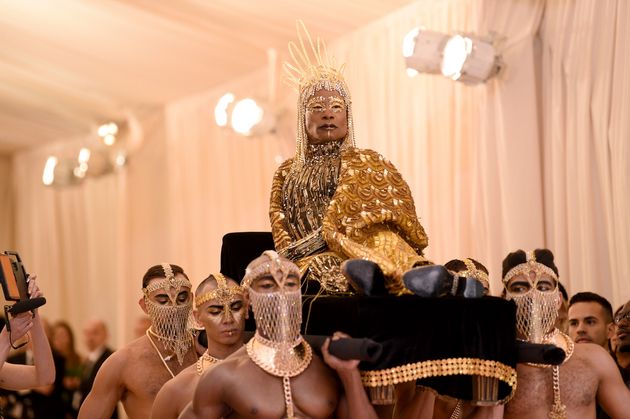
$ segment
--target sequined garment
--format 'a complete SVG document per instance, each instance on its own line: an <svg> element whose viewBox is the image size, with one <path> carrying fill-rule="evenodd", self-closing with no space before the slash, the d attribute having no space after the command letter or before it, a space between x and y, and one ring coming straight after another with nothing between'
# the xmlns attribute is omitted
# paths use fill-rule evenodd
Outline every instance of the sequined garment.
<svg viewBox="0 0 630 419"><path fill-rule="evenodd" d="M307 146L306 163L299 172L289 174L285 180L282 192L282 207L287 209L285 213L287 222L286 226L289 234L293 241L297 241L321 230L323 217L337 188L340 164L340 151L341 141Z"/></svg>
<svg viewBox="0 0 630 419"><path fill-rule="evenodd" d="M304 206L286 207L284 196L285 183L289 182L292 160L285 161L275 173L272 185L270 212L272 231L276 248L282 255L290 255L303 272L313 264L315 269L321 268L321 256L332 269L338 269L335 281L339 281L338 266L334 268L331 258L341 261L350 258L362 258L371 260L379 265L386 277L386 285L391 294L401 294L407 292L402 283L402 274L414 266L428 263L422 253L429 241L417 217L410 189L394 166L377 152L349 147L341 150L339 175L336 188L323 215L320 232L311 228L311 236L295 237L292 232L296 230L306 232L298 227L288 227L289 220L306 219L309 208ZM321 183L317 180L304 183L312 188L318 188ZM329 191L318 191L306 195L325 197ZM332 285L343 290L344 284L337 282ZM329 291L324 280L322 286ZM318 209L310 208L314 214ZM295 251L301 248L302 254Z"/></svg>

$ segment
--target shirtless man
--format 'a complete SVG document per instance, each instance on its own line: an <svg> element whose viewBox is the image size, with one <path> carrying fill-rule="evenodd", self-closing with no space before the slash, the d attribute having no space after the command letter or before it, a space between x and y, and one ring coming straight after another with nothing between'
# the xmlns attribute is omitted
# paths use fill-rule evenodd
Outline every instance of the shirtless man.
<svg viewBox="0 0 630 419"><path fill-rule="evenodd" d="M369 418L377 417L361 384L357 361L343 361L328 354L328 340L322 349L325 361L338 372L343 387L342 391L334 374L313 351L300 335L301 311L300 272L296 265L272 251L267 251L250 263L242 283L246 296L252 307L257 326L255 336L242 348L202 376L197 387L192 403L187 406L180 418L284 418L308 417L313 418L346 417Z"/></svg>
<svg viewBox="0 0 630 419"><path fill-rule="evenodd" d="M571 418L595 418L596 402L613 418L630 418L630 391L624 386L619 372L609 354L600 346L589 343L575 345L571 338L553 327L561 301L558 291L558 272L553 260L553 255L548 249L538 249L527 254L521 250L509 254L503 262L503 281L506 291L506 298L514 300L517 306L517 333L519 339L535 343L551 343L564 349L567 357L561 366L530 365L517 364L518 386L514 396L505 408L505 418L531 419L548 417L552 419Z"/></svg>
<svg viewBox="0 0 630 419"><path fill-rule="evenodd" d="M243 333L247 311L247 304L243 297L243 290L235 281L220 274L214 274L202 281L195 291L195 307L194 314L195 318L205 329L208 343L207 350L199 359L196 364L191 365L174 378L168 381L159 392L154 401L151 419L176 419L193 397L194 391L202 373L243 346Z"/></svg>
<svg viewBox="0 0 630 419"><path fill-rule="evenodd" d="M116 352L106 360L98 372L92 389L81 407L79 414L79 419L109 418L116 406L117 401L121 401L129 419L150 418L152 402L164 383L198 360L192 344L192 335L188 327L188 322L192 308L192 299L191 284L182 269L177 265L164 264L151 267L143 277L143 297L138 301L141 307L151 318L152 324L146 335L138 338Z"/></svg>

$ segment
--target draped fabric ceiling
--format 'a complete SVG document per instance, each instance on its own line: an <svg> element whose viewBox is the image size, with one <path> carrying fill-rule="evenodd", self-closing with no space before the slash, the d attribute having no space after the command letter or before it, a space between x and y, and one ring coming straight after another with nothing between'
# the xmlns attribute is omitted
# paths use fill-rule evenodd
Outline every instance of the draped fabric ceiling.
<svg viewBox="0 0 630 419"><path fill-rule="evenodd" d="M74 5L87 14L60 24L71 32L86 25L86 15L100 14L107 23L137 29L137 37L126 38L113 29L111 45L101 53L75 61L69 52L65 66L84 66L83 85L57 82L62 96L59 107L39 103L40 114L12 116L12 122L24 124L23 136L45 124L51 137L68 136L79 145L88 136L72 122L74 106L86 126L122 110L132 113L141 127L142 141L121 173L89 179L78 187L48 188L41 185L41 169L47 156L68 146L46 140L0 161L0 173L10 173L11 187L0 182L0 196L12 194L11 205L1 204L0 214L13 214L13 238L7 242L20 250L31 271L38 272L50 302L45 313L52 318L66 318L79 328L86 317L104 317L114 330L117 345L129 340L136 317L141 276L150 265L166 261L182 265L195 283L219 269L220 237L230 231L269 231L268 202L271 177L279 162L293 154L296 95L279 84L269 98L269 74L265 66L265 48L271 44L280 48L294 35L294 17L304 18L312 33L325 35L338 62L346 62L347 81L352 92L358 146L378 150L398 167L414 193L418 214L429 235L428 257L440 264L456 257L474 257L489 266L493 292L500 292L501 259L511 250L547 247L555 251L561 279L572 293L589 290L603 294L616 306L630 299L630 284L624 278L630 246L630 225L625 214L629 198L630 121L624 116L630 100L630 48L625 23L630 17L630 8L624 0L563 2L486 0L423 0L404 6L368 23L369 17L356 1L353 16L324 3L287 2L263 19L244 11L245 2L226 2L221 13L225 24L198 18L199 10L212 10L216 2L186 2L182 9L155 2L104 2L92 7ZM466 86L435 76L406 77L400 53L401 39L410 28L420 25L443 32L464 31L498 34L505 66L503 73L483 86ZM246 139L214 125L211 117L216 100L228 89L238 96L252 95L269 100L278 116L275 132ZM228 16L241 16L239 42L249 46L227 52L219 46L228 43ZM186 54L186 44L194 41L207 46L209 59ZM90 82L103 59L119 71ZM127 44L136 46L113 62L107 52ZM32 99L37 96L15 85L11 98ZM148 71L139 51L154 51L153 69ZM195 82L195 72L213 74L204 87ZM79 105L80 100L108 104L84 119L95 107ZM3 16L2 32L21 24ZM200 33L219 27L216 38L205 39ZM3 95L1 118L11 117ZM0 87L12 86L3 71ZM254 32L249 29L261 20L267 25ZM233 66L255 58L255 66ZM372 1L374 15L381 2ZM166 45L170 55L158 53ZM226 55L219 60L215 48ZM294 3L308 8L292 9Z"/></svg>

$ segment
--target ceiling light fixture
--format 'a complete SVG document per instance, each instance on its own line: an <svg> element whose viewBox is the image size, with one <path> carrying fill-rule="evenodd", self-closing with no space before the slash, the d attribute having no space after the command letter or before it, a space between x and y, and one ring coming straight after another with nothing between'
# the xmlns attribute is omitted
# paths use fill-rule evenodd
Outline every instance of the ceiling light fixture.
<svg viewBox="0 0 630 419"><path fill-rule="evenodd" d="M403 41L403 54L407 67L407 72L411 77L420 73L441 74L454 80L460 81L466 84L476 84L484 82L498 73L502 65L501 58L491 41L470 35L461 34L449 35L420 28L415 28L406 35Z"/></svg>

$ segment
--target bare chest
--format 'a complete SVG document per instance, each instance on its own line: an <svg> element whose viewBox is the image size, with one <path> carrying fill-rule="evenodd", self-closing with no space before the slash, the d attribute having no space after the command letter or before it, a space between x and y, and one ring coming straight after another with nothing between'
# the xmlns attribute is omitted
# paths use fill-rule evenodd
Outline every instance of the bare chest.
<svg viewBox="0 0 630 419"><path fill-rule="evenodd" d="M127 365L125 376L125 391L121 400L127 411L136 407L147 408L149 413L153 402L157 394L164 384L173 377L172 376L155 352L148 351L138 351ZM185 362L181 367L177 361L167 363L174 375L176 375L191 362Z"/></svg>
<svg viewBox="0 0 630 419"><path fill-rule="evenodd" d="M517 388L514 398L506 405L506 417L546 417L554 402L554 389L552 368L538 368L520 365L517 369L518 379ZM594 415L595 401L598 385L598 381L596 376L585 362L577 358L573 358L559 369L559 391L561 403L565 405L571 417L571 412L581 412L593 410Z"/></svg>
<svg viewBox="0 0 630 419"><path fill-rule="evenodd" d="M308 370L296 377L291 378L285 385L282 378L272 376L259 369L256 373L251 375L247 392L230 391L231 396L228 405L232 407L233 413L230 417L251 418L266 418L275 419L286 417L287 406L285 400L288 394L287 384L289 387L295 416L299 418L330 418L337 407L338 399L337 389L335 383L314 374L309 374Z"/></svg>

